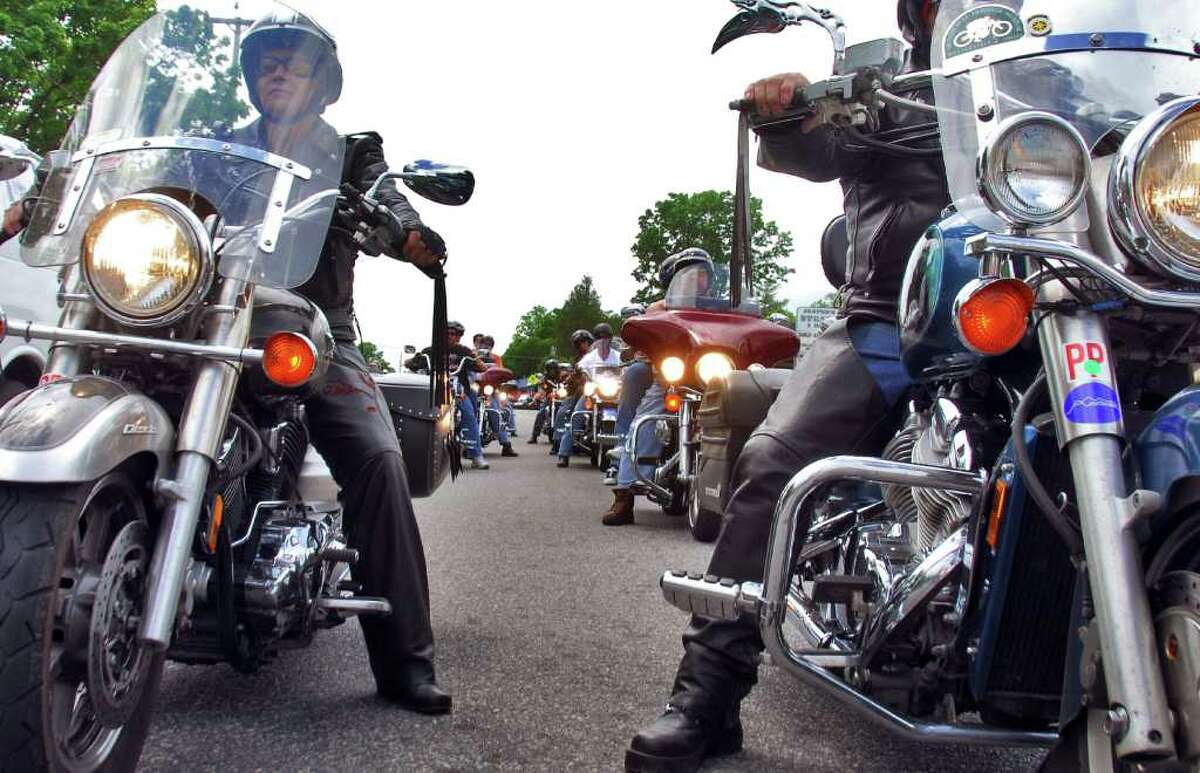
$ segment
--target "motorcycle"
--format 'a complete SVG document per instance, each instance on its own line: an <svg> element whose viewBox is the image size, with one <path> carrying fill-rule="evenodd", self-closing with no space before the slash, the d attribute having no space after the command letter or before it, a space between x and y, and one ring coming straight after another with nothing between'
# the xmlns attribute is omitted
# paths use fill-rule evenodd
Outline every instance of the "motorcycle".
<svg viewBox="0 0 1200 773"><path fill-rule="evenodd" d="M131 770L141 753L165 661L231 664L242 672L257 669L283 649L308 646L317 632L357 615L389 615L388 600L361 595L351 576L358 553L345 544L339 503L313 497L302 472L308 441L302 402L318 390L335 346L329 322L318 307L291 291L313 275L331 222L365 244L403 232L376 199L381 183L398 180L433 202L463 204L475 187L468 170L423 163L386 175L369 192L339 192L344 145L333 131L284 158L238 142L227 131L257 113L239 92L235 30L270 12L284 19L290 11L268 0L243 0L239 10L255 17L232 20L223 8L202 2L161 11L137 28L117 49L96 79L51 167L20 247L27 264L63 267L59 324L0 316L0 337L52 342L43 383L0 408L0 543L6 546L0 569L0 646L5 651L0 699L0 768L7 770ZM432 379L422 381L423 408L408 406L410 419L441 425L449 419L435 407Z"/></svg>
<svg viewBox="0 0 1200 773"><path fill-rule="evenodd" d="M506 411L492 406L493 397L499 392L503 395L502 386L513 378L512 370L491 364L485 370L478 374L478 379L472 383L471 388L476 397L478 407L477 418L481 449L498 440L498 428L502 423L510 434L516 429L510 426L509 418ZM487 354L485 349L480 355Z"/></svg>
<svg viewBox="0 0 1200 773"><path fill-rule="evenodd" d="M1007 746L1057 744L1066 761L1092 771L1198 765L1200 750L1195 674L1200 666L1200 515L1191 496L1199 471L1196 311L1200 297L1200 98L1196 41L1200 8L1176 4L1168 14L1130 1L1105 3L942 0L933 33L933 73L900 75L895 40L844 47L844 26L834 14L794 2L735 0L743 10L722 32L717 43L815 20L835 39L835 76L805 88L785 119L832 123L855 145L881 147L869 131L886 105L935 117L953 207L919 240L907 265L899 306L901 356L915 385L901 426L880 457L827 457L796 472L779 499L762 583L669 572L661 578L665 598L689 612L725 619L754 618L773 663L846 704L850 710L912 740ZM936 107L902 95L932 81ZM891 137L891 152L919 152L928 145Z"/></svg>
<svg viewBox="0 0 1200 773"><path fill-rule="evenodd" d="M616 422L621 390L621 377L623 368L619 366L605 366L596 369L594 376L584 387L584 393L586 400L585 408L590 410L590 420L588 424L588 437L580 439L583 447L587 448L592 466L599 467L604 464L609 451L617 446L619 439L616 433Z"/></svg>
<svg viewBox="0 0 1200 773"><path fill-rule="evenodd" d="M697 414L707 388L737 369L764 368L794 357L800 345L795 332L763 319L760 308L752 296L752 267L749 252L735 255L732 274L727 266L718 265L713 279L700 279L701 266L688 266L676 274L666 292L665 308L652 310L624 321L621 338L630 346L646 355L655 366L656 376L668 387L665 399L666 413L637 416L626 438L625 454L635 454L640 433L648 430L656 432L663 449L652 475L646 475L638 464L634 488L645 494L669 515L688 515L690 531L698 541L712 541L720 530L721 512L703 508L698 495L701 442Z"/></svg>

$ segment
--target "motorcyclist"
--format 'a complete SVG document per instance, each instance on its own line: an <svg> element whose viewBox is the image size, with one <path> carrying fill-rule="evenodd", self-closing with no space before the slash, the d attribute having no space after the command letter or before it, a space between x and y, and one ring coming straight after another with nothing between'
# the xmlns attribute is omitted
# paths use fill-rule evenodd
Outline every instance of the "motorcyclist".
<svg viewBox="0 0 1200 773"><path fill-rule="evenodd" d="M466 329L461 322L450 320L446 328L448 360L450 373L458 373L455 387L459 408L460 427L455 428L466 435L464 452L471 460L473 469L487 470L490 466L483 457L479 431L478 415L475 402L471 398L471 375L487 368L478 359L476 351L460 343ZM435 347L429 346L405 362L406 366L414 370L430 369ZM465 359L474 360L465 366L460 367Z"/></svg>
<svg viewBox="0 0 1200 773"><path fill-rule="evenodd" d="M507 411L501 404L499 398L499 389L495 388L490 396L480 395L485 415L502 446L501 457L517 457L518 453L512 448L510 434L508 430L508 423L504 417ZM495 339L489 335L479 335L477 348L481 360L489 366L504 368L502 356L495 352Z"/></svg>
<svg viewBox="0 0 1200 773"><path fill-rule="evenodd" d="M802 125L786 124L760 130L759 165L816 181L841 180L851 241L840 319L822 334L797 368L736 462L722 529L708 571L720 577L761 582L774 506L788 480L805 465L832 454L877 454L892 431L890 416L909 384L899 358L894 313L906 260L921 233L949 202L939 156L903 156L843 144L840 129L808 121ZM694 616L684 636L684 653L664 715L635 735L625 757L627 771L695 771L704 758L740 750L743 736L738 707L757 680L757 665L763 644L753 621L729 623ZM906 71L927 70L936 0L900 0L897 13L900 27L912 46ZM746 91L760 115L779 115L807 79L795 73L770 77L752 84ZM889 109L883 129L904 131L929 120L916 112ZM904 94L910 99L930 101L928 90Z"/></svg>
<svg viewBox="0 0 1200 773"><path fill-rule="evenodd" d="M553 421L554 417L550 415L551 406L554 398L553 392L559 379L560 364L557 360L549 359L544 362L542 372L542 384L540 388L544 396L544 401L536 413L532 433L528 441L529 445L536 445L540 436L544 430L547 421Z"/></svg>
<svg viewBox="0 0 1200 773"><path fill-rule="evenodd" d="M306 413L313 444L326 460L340 489L350 544L361 552L352 572L366 594L386 597L393 607L390 616L360 618L379 695L392 702L422 713L445 713L451 710L451 696L436 684L425 558L397 438L382 394L355 345L353 317L353 269L360 249L348 232L333 227L328 234L318 271L298 291L323 309L335 335L336 349L322 393L306 402ZM232 135L236 141L305 162L306 152L335 131L320 115L339 98L344 77L333 37L305 15L289 12L268 15L251 26L241 43L241 62L250 99L260 118ZM404 240L387 239L379 246L389 255L428 268L446 256L443 240L425 224L395 185L383 185L378 199L395 213L404 228ZM365 192L387 169L379 135L370 133L345 137L346 161L341 171L342 182Z"/></svg>
<svg viewBox="0 0 1200 773"><path fill-rule="evenodd" d="M603 484L607 486L613 486L617 484L620 459L624 452L624 443L642 398L653 383L653 368L646 356L631 347L628 347L620 353L623 366L622 381L614 432L618 439L617 445L607 453L611 459L606 468ZM644 313L646 309L638 304L622 310L622 319L626 320Z"/></svg>
<svg viewBox="0 0 1200 773"><path fill-rule="evenodd" d="M667 257L660 266L658 281L667 295L665 299L650 305L649 311L670 305L672 294L687 295L689 306L712 300L714 263L706 251L696 248L691 248ZM655 432L641 431L635 441L636 460L625 451L620 454L613 492L615 501L601 516L602 524L610 526L628 525L634 522L635 495L633 485L637 478L635 464L639 464L645 478L653 474L654 464L662 450L662 445ZM629 429L638 416L665 414L666 386L655 378L651 364L647 362L635 362L627 368L624 381L628 391L623 387L616 431L625 446ZM690 286L681 291L675 277L680 277ZM622 413L630 417L622 426ZM702 270L684 271L696 267Z"/></svg>
<svg viewBox="0 0 1200 773"><path fill-rule="evenodd" d="M574 443L572 428L572 416L582 396L583 380L581 371L577 369L568 380L569 396L561 402L556 424L557 440L558 467L565 468L569 466L570 456L573 451ZM586 329L578 329L572 334L571 341L576 354L575 359L576 367L589 353L594 342L594 335Z"/></svg>

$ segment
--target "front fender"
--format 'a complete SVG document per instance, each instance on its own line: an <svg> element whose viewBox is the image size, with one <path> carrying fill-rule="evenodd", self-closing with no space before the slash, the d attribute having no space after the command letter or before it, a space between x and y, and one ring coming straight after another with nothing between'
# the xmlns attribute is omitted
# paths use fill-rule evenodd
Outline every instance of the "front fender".
<svg viewBox="0 0 1200 773"><path fill-rule="evenodd" d="M0 410L0 482L71 483L95 480L135 455L149 452L156 457L160 476L167 470L174 452L175 434L173 423L162 408L148 397L115 380L94 376L81 376L45 385L19 396Z"/></svg>

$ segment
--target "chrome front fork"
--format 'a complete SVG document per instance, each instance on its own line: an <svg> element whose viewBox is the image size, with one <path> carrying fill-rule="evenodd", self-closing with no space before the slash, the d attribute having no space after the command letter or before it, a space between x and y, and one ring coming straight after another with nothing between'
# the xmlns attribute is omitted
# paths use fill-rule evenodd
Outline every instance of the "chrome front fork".
<svg viewBox="0 0 1200 773"><path fill-rule="evenodd" d="M1175 755L1171 718L1162 677L1139 551L1133 528L1140 514L1137 503L1145 499L1127 490L1122 460L1123 423L1106 323L1095 313L1082 312L1071 315L1052 314L1039 324L1039 337L1061 447L1065 449L1071 462L1091 590L1094 599L1109 705L1111 735L1119 758L1169 758Z"/></svg>
<svg viewBox="0 0 1200 773"><path fill-rule="evenodd" d="M166 503L150 569L146 608L139 635L140 640L149 647L165 650L172 637L177 611L199 519L203 510L208 478L222 441L241 370L241 363L208 360L199 362L196 380L180 421L175 473L172 479L159 481L157 493ZM244 347L249 340L253 301L253 288L240 281L225 278L217 304L224 311L211 315L205 329L205 340L209 345Z"/></svg>

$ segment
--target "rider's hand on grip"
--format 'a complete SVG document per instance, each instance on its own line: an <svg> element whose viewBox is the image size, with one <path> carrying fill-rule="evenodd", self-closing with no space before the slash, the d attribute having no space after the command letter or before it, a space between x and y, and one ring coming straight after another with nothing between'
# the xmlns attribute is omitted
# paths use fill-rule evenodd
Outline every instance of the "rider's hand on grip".
<svg viewBox="0 0 1200 773"><path fill-rule="evenodd" d="M731 104L731 108L739 110L749 110L761 117L777 117L787 113L806 112L812 108L803 91L811 83L802 73L783 73L759 80L747 87L743 99ZM808 133L818 124L815 115L804 119L801 124L801 132Z"/></svg>

